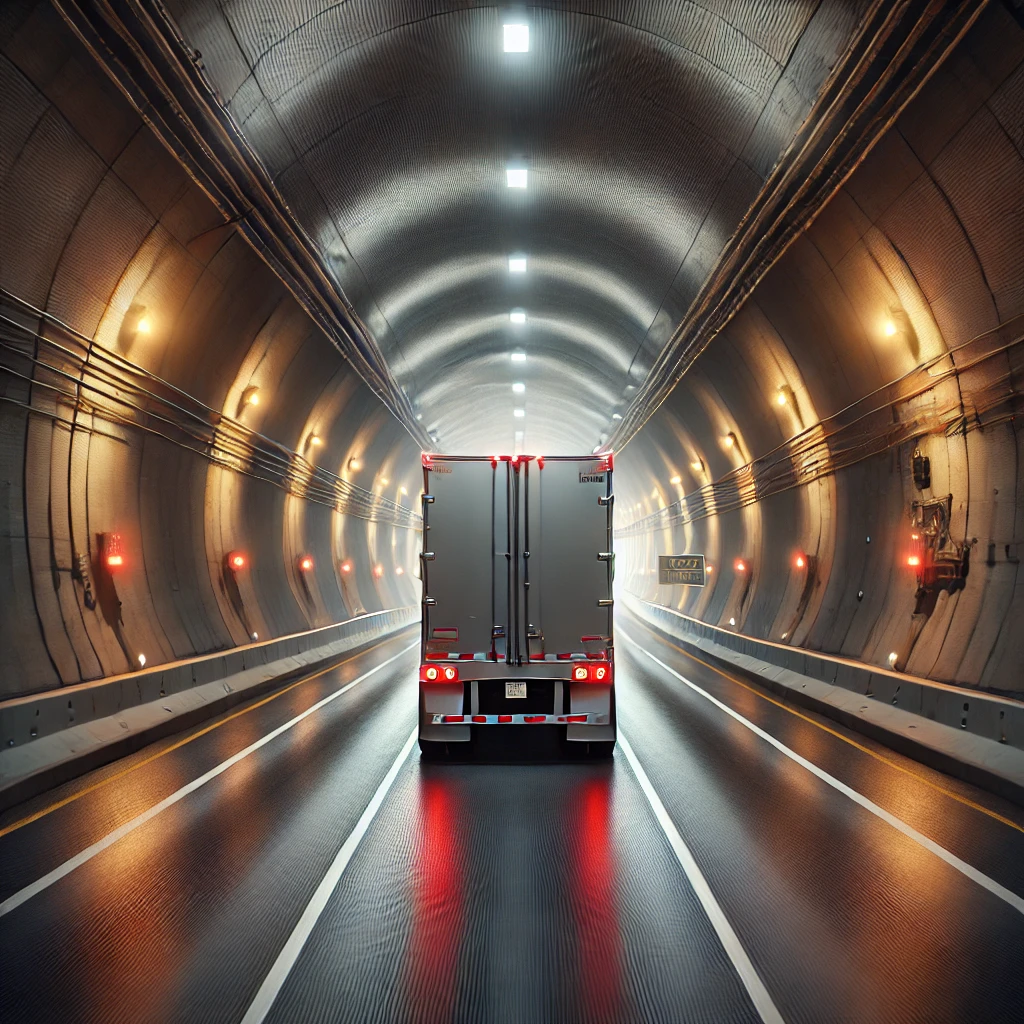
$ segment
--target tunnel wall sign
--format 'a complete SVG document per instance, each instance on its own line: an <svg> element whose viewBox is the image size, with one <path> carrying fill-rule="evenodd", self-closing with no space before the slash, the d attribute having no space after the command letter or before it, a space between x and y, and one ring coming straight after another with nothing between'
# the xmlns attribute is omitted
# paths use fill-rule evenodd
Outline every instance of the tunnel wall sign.
<svg viewBox="0 0 1024 1024"><path fill-rule="evenodd" d="M685 555L659 555L659 584L669 584L697 586L702 587L706 585L705 559L703 554L687 554Z"/></svg>

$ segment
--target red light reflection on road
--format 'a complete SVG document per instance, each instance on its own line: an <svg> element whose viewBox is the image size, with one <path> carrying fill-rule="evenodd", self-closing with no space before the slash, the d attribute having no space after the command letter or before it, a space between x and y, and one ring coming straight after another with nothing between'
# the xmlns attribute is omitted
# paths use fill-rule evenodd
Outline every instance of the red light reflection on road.
<svg viewBox="0 0 1024 1024"><path fill-rule="evenodd" d="M409 1005L417 1008L417 1021L447 1021L452 1019L463 924L463 898L464 868L457 822L457 798L450 779L422 778L420 786L420 834L414 867L412 934L408 945L406 992Z"/></svg>
<svg viewBox="0 0 1024 1024"><path fill-rule="evenodd" d="M587 1017L598 1021L616 1018L620 1006L621 960L622 947L619 926L615 881L617 868L611 826L611 777L587 779L580 789L579 815L573 838L572 900L578 937L580 998Z"/></svg>

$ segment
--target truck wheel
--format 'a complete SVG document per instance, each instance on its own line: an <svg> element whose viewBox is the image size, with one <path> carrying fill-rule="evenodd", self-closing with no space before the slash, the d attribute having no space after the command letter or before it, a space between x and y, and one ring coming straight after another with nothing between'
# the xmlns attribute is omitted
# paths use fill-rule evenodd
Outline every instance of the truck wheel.
<svg viewBox="0 0 1024 1024"><path fill-rule="evenodd" d="M419 743L422 759L430 761L443 761L448 759L448 744L443 741L439 741L419 739Z"/></svg>

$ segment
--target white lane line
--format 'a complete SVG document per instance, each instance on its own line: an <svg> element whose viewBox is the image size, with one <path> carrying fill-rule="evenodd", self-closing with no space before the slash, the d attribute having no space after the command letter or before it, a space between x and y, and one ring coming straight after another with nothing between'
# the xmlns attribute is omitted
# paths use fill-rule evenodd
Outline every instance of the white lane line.
<svg viewBox="0 0 1024 1024"><path fill-rule="evenodd" d="M0 918L12 911L168 808L221 774L234 765L350 690L355 686L418 646L418 641L382 662L253 743L94 843L43 876L0 903Z"/></svg>
<svg viewBox="0 0 1024 1024"><path fill-rule="evenodd" d="M808 771L947 863L952 867L1005 902L1024 915L1024 899L958 857L928 837L800 755L653 655L619 628L617 633L658 665Z"/></svg>
<svg viewBox="0 0 1024 1024"><path fill-rule="evenodd" d="M618 742L685 874L742 982L761 1019L767 1024L783 1024L783 1019L740 941L717 901L691 852L675 826L628 741L620 729L618 736Z"/></svg>
<svg viewBox="0 0 1024 1024"><path fill-rule="evenodd" d="M269 1012L345 870L387 795L418 738L418 725L412 732L321 881L254 998L240 1024L261 1024Z"/></svg>

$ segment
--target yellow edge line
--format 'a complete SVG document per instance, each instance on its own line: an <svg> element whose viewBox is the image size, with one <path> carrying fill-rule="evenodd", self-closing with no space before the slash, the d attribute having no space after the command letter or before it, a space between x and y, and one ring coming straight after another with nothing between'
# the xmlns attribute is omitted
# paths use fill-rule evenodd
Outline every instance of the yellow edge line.
<svg viewBox="0 0 1024 1024"><path fill-rule="evenodd" d="M824 731L894 769L905 774L945 795L1024 834L1024 827L1013 821L965 797L943 787L908 768L897 763L852 739L800 712L718 667L707 662L663 637L644 623L639 623L657 639L695 661L763 699Z"/></svg>
<svg viewBox="0 0 1024 1024"><path fill-rule="evenodd" d="M241 716L259 708L282 696L301 684L309 682L366 654L389 642L392 638L388 638L352 656L300 679L247 707L233 713L176 742L152 755L59 801L5 827L0 829L0 838L33 822L112 782L116 781Z"/></svg>

